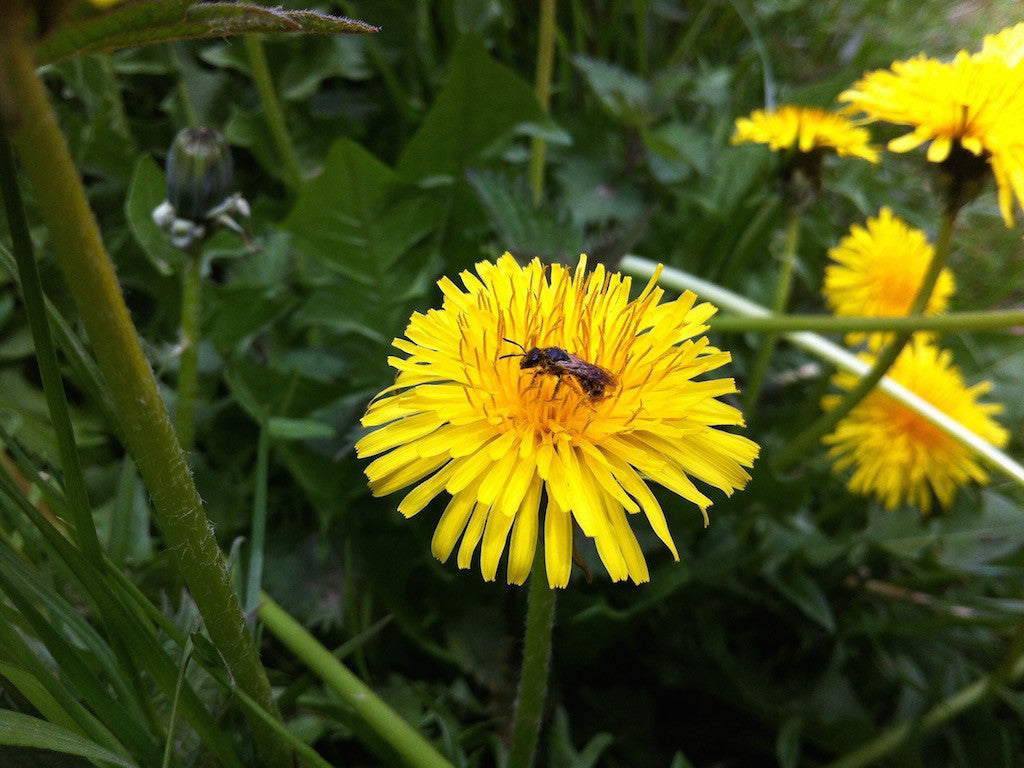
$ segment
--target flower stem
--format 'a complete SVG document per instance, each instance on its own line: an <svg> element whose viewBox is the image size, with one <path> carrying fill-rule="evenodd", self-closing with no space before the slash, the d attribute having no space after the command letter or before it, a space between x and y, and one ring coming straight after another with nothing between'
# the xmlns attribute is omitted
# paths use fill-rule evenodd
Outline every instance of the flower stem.
<svg viewBox="0 0 1024 768"><path fill-rule="evenodd" d="M425 739L350 671L293 618L264 593L260 599L259 614L267 631L275 636L313 672L344 700L371 729L405 759L409 765L419 768L452 768L451 764Z"/></svg>
<svg viewBox="0 0 1024 768"><path fill-rule="evenodd" d="M195 429L195 407L198 384L198 354L201 282L202 243L198 241L186 254L182 283L182 295L180 352L176 414L176 432L183 451L188 452L193 449Z"/></svg>
<svg viewBox="0 0 1024 768"><path fill-rule="evenodd" d="M108 387L123 431L125 443L136 463L150 493L154 509L170 553L184 577L213 642L229 666L236 684L269 712L277 713L266 674L247 628L221 552L139 340L77 172L24 38L24 27L6 25L0 38L0 101L8 110L11 140L35 193L39 210L50 234L54 251ZM291 761L286 743L256 720L252 730L263 762L269 765L287 765Z"/></svg>
<svg viewBox="0 0 1024 768"><path fill-rule="evenodd" d="M74 523L77 542L87 557L94 563L101 563L102 556L75 441L66 395L48 322L44 296L19 189L12 150L4 126L0 123L0 186L7 216L23 299L30 327L45 397L58 444L69 506Z"/></svg>
<svg viewBox="0 0 1024 768"><path fill-rule="evenodd" d="M927 316L918 314L898 317L837 317L829 315L787 315L763 317L753 317L739 314L717 315L707 321L713 331L727 333L732 332L771 334L778 332L809 331L832 333L867 332L921 331L956 333L970 331L1000 331L1015 327L1024 327L1024 310L1012 310L963 312Z"/></svg>
<svg viewBox="0 0 1024 768"><path fill-rule="evenodd" d="M790 295L796 256L799 247L800 215L798 208L794 206L791 210L787 227L780 268L776 284L772 310L778 316L785 311ZM763 340L752 368L744 398L744 402L747 419L751 418L762 388L770 359L776 345L778 336L774 334L768 334Z"/></svg>
<svg viewBox="0 0 1024 768"><path fill-rule="evenodd" d="M511 739L509 757L506 768L530 768L533 761L540 729L548 678L555 604L555 592L550 587L545 576L542 547L538 547L531 573L530 579L523 659Z"/></svg>
<svg viewBox="0 0 1024 768"><path fill-rule="evenodd" d="M538 101L546 113L549 109L553 64L556 21L555 0L541 0L539 36L538 45L535 90ZM529 173L534 205L539 205L543 197L546 142L541 136L532 137Z"/></svg>
<svg viewBox="0 0 1024 768"><path fill-rule="evenodd" d="M886 374L912 336L913 330L903 330L896 334L892 341L881 351L868 373L860 379L857 385L847 392L835 407L824 414L790 442L788 446L776 460L776 470L782 472L789 468L856 407ZM926 306L945 263L950 247L957 210L949 210L943 214L939 234L931 261L908 314L920 314Z"/></svg>
<svg viewBox="0 0 1024 768"><path fill-rule="evenodd" d="M256 35L250 34L243 37L253 80L259 93L264 110L264 116L274 144L283 166L284 180L288 188L293 192L301 186L303 178L297 154L287 130L283 111L274 86L262 40Z"/></svg>

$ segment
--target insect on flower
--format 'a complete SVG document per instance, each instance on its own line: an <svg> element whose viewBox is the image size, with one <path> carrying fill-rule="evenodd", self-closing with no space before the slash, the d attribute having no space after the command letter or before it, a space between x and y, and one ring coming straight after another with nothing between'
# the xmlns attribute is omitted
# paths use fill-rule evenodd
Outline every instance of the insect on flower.
<svg viewBox="0 0 1024 768"><path fill-rule="evenodd" d="M616 386L618 382L616 376L605 368L589 362L559 347L533 347L528 350L521 344L505 337L503 341L513 344L523 350L522 354L514 353L500 356L499 359L521 356L520 369L537 368L535 375L550 374L557 377L556 392L560 386L564 376L568 375L577 382L585 395L592 399L597 399L604 396L606 388Z"/></svg>

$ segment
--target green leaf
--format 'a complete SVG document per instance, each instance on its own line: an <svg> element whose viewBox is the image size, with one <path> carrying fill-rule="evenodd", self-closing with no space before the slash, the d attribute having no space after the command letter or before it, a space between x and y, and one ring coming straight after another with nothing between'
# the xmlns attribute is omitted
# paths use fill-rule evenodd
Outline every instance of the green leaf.
<svg viewBox="0 0 1024 768"><path fill-rule="evenodd" d="M405 147L395 169L413 179L434 176L457 176L469 162L481 156L521 124L530 122L549 123L530 86L512 70L494 61L487 53L481 41L476 36L467 36L461 40L453 55L447 82L417 132Z"/></svg>
<svg viewBox="0 0 1024 768"><path fill-rule="evenodd" d="M767 573L766 577L773 586L808 617L823 627L831 633L836 630L835 618L828 600L818 583L804 573L797 571L788 570L777 573Z"/></svg>
<svg viewBox="0 0 1024 768"><path fill-rule="evenodd" d="M428 260L433 251L416 246L437 227L442 214L439 204L429 192L404 183L394 172L354 142L344 139L336 143L328 155L322 175L305 186L283 226L292 232L297 249L320 260L338 279L330 275L317 280L316 290L296 319L307 324L325 323L342 330L356 330L387 344L408 319L408 305L425 291L435 271Z"/></svg>
<svg viewBox="0 0 1024 768"><path fill-rule="evenodd" d="M0 710L0 743L9 746L31 747L50 750L65 754L74 755L103 763L131 768L136 767L135 763L115 753L103 748L86 738L65 727L20 713L7 710Z"/></svg>
<svg viewBox="0 0 1024 768"><path fill-rule="evenodd" d="M166 186L164 172L150 156L142 156L137 161L134 168L125 205L125 215L132 233L152 265L163 275L168 275L179 269L183 261L183 253L173 246L167 236L152 220L152 210L166 199Z"/></svg>
<svg viewBox="0 0 1024 768"><path fill-rule="evenodd" d="M467 173L467 181L472 186L498 234L500 249L512 252L522 259L537 255L547 262L575 258L582 250L582 230L570 223L568 210L553 206L544 206L538 209L534 206L529 188L522 182L518 183L504 175L486 170L469 169Z"/></svg>
<svg viewBox="0 0 1024 768"><path fill-rule="evenodd" d="M639 128L649 121L647 115L651 98L650 86L646 81L616 66L581 55L573 57L573 64L580 72L599 100L604 109L617 119L628 125Z"/></svg>
<svg viewBox="0 0 1024 768"><path fill-rule="evenodd" d="M37 61L46 63L84 54L183 39L216 38L252 33L279 33L332 34L377 32L378 28L362 22L312 11L298 10L293 11L244 3L194 2L190 0L151 0L120 5L107 12L87 17L60 27L37 48Z"/></svg>

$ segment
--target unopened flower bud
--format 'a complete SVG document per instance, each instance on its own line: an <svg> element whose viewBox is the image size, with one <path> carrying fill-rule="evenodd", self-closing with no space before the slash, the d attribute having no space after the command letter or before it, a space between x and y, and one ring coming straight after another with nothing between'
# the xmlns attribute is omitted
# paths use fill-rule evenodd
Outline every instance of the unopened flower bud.
<svg viewBox="0 0 1024 768"><path fill-rule="evenodd" d="M178 217L194 221L203 221L210 211L221 203L230 195L233 178L231 154L229 146L221 134L214 129L204 127L200 128L186 128L178 132L171 146L166 165L168 201L173 205Z"/></svg>

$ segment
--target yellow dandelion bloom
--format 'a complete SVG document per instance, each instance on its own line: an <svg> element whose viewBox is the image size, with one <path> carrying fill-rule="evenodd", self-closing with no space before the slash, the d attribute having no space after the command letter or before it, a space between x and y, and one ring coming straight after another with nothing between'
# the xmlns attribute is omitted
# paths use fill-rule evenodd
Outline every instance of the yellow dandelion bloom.
<svg viewBox="0 0 1024 768"><path fill-rule="evenodd" d="M890 510L907 500L926 513L931 510L934 497L943 508L950 505L958 487L972 481L987 482L987 475L971 450L912 410L876 389L851 411L824 440L837 471L854 468L847 487L853 492L877 497ZM948 351L943 351L924 339L915 338L904 350L889 373L891 377L982 438L999 447L1006 445L1009 433L991 418L1003 409L999 404L981 404L978 399L990 390L990 382L984 382L967 388ZM848 390L857 384L858 376L839 372L833 382L842 389ZM826 410L837 405L840 395L828 395L821 402Z"/></svg>
<svg viewBox="0 0 1024 768"><path fill-rule="evenodd" d="M864 112L869 118L913 127L912 131L889 142L888 149L903 153L928 142L927 160L939 164L949 159L955 147L960 147L989 165L998 186L1000 208L1007 225L1011 225L1013 195L1024 202L1024 64L1012 67L1000 55L972 56L962 51L952 61L943 62L921 55L913 59L895 62L889 70L879 70L869 73L838 98L854 110Z"/></svg>
<svg viewBox="0 0 1024 768"><path fill-rule="evenodd" d="M1007 28L996 34L986 36L979 56L993 55L1002 58L1009 67L1015 67L1024 57L1024 22L1013 27Z"/></svg>
<svg viewBox="0 0 1024 768"><path fill-rule="evenodd" d="M365 468L373 494L380 496L416 484L397 507L402 514L412 517L443 491L452 495L432 538L433 555L445 562L461 538L456 562L467 569L478 546L484 579L493 580L507 544L509 583L522 583L529 574L541 526L548 582L562 588L569 581L575 526L592 540L612 580L648 581L649 575L643 553L630 526L629 515L642 512L655 533L678 559L663 511L646 481L658 482L705 511L712 501L694 485L693 478L729 493L744 486L758 445L715 427L744 423L738 410L715 399L736 391L733 379L694 380L729 362L730 356L699 336L715 309L688 292L673 301L659 305L663 292L652 280L635 300L629 300L631 280L597 266L588 276L583 255L574 271L555 264L548 272L536 259L522 268L508 252L495 263L483 261L461 275L462 289L446 277L438 283L444 296L442 309L413 315L403 338L393 344L408 357L388 359L399 372L395 383L371 402L362 423L373 430L356 444L358 457L378 456Z"/></svg>
<svg viewBox="0 0 1024 768"><path fill-rule="evenodd" d="M877 218L868 218L865 227L854 225L847 236L828 252L834 263L825 268L823 291L828 307L836 316L900 317L908 314L932 259L933 251L924 232L910 227L887 207L883 207ZM955 288L954 277L949 269L942 269L924 314L937 314L944 311ZM847 334L847 343L856 344L865 339L865 333ZM874 342L884 342L891 334L871 334Z"/></svg>
<svg viewBox="0 0 1024 768"><path fill-rule="evenodd" d="M774 110L756 110L748 117L737 119L732 144L757 143L767 144L772 150L785 150L793 148L804 154L816 150L832 151L841 156L855 156L875 163L878 159L878 151L870 145L869 131L844 116L828 112L819 108L788 105Z"/></svg>

